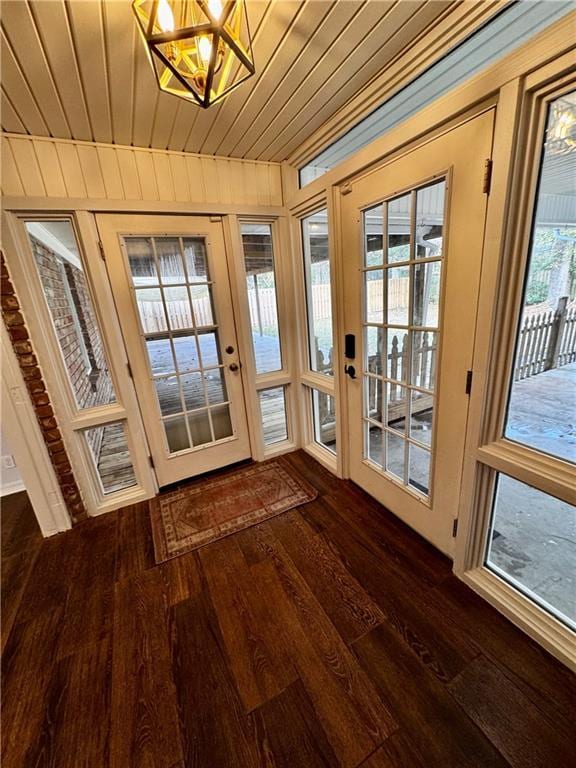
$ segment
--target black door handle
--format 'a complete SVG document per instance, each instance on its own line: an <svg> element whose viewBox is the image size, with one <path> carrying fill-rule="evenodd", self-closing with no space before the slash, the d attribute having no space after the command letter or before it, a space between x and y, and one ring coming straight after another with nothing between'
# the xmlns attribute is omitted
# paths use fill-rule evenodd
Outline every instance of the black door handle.
<svg viewBox="0 0 576 768"><path fill-rule="evenodd" d="M344 372L352 379L357 379L356 374L355 367L352 365L345 365L344 368Z"/></svg>

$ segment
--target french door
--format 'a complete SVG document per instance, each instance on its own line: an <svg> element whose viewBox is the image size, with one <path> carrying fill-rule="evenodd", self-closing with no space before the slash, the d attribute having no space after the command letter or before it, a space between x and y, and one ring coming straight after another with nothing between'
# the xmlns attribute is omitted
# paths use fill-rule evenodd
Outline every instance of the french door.
<svg viewBox="0 0 576 768"><path fill-rule="evenodd" d="M433 139L352 183L350 192L341 197L342 242L344 255L345 331L356 338L354 357L349 357L347 382L350 478L445 553L452 554L454 521L457 515L468 408L468 388L471 370L487 196L483 189L486 159L490 158L494 112L489 111Z"/></svg>
<svg viewBox="0 0 576 768"><path fill-rule="evenodd" d="M203 217L187 217L107 214L96 217L133 379L159 484L166 485L250 457L250 449L222 223Z"/></svg>

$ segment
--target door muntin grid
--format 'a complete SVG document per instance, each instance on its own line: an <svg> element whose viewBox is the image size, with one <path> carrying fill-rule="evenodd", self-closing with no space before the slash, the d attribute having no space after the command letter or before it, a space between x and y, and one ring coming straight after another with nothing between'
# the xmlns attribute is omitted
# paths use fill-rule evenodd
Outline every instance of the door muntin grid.
<svg viewBox="0 0 576 768"><path fill-rule="evenodd" d="M391 478L426 498L430 497L432 460L434 452L434 432L439 334L441 329L440 306L444 253L446 180L441 179L382 202L363 212L363 423L364 459Z"/></svg>
<svg viewBox="0 0 576 768"><path fill-rule="evenodd" d="M123 242L127 255L133 293L152 386L155 392L168 452L172 454L207 447L215 442L233 437L233 431L225 372L220 349L220 339L213 298L213 282L210 278L207 242L204 236L123 236Z"/></svg>

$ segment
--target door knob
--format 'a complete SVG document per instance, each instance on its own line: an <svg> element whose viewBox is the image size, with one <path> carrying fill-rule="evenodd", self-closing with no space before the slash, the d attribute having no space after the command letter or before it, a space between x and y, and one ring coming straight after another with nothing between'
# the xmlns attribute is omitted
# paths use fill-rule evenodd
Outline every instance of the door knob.
<svg viewBox="0 0 576 768"><path fill-rule="evenodd" d="M354 366L352 365L345 365L344 368L344 372L352 379L356 379L356 371Z"/></svg>
<svg viewBox="0 0 576 768"><path fill-rule="evenodd" d="M234 363L233 363L229 365L229 370L231 370L232 372L236 372L240 369L239 368L238 364Z"/></svg>

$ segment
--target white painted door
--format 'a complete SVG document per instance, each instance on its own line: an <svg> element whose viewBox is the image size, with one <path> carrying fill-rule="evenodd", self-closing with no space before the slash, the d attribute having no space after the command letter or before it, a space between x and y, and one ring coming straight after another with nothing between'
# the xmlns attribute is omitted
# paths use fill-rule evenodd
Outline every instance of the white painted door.
<svg viewBox="0 0 576 768"><path fill-rule="evenodd" d="M346 332L356 336L355 358L345 361L355 367L355 378L346 377L349 427L350 478L445 553L453 553L453 522L457 515L468 408L467 381L472 361L487 196L483 190L486 158L490 158L494 113L490 110L407 153L352 183L351 192L341 197Z"/></svg>
<svg viewBox="0 0 576 768"><path fill-rule="evenodd" d="M131 215L110 215L97 216L98 227L134 382L159 484L162 486L251 457L224 239L221 221L202 217Z"/></svg>

